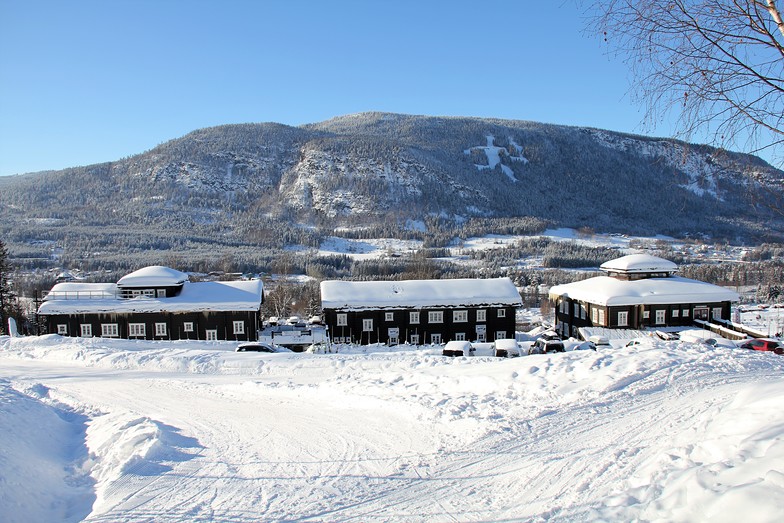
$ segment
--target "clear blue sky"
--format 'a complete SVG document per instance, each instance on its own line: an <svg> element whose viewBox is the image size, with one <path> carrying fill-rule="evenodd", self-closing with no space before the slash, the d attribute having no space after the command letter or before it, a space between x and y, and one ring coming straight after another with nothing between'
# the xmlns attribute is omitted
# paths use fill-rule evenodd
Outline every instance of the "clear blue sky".
<svg viewBox="0 0 784 523"><path fill-rule="evenodd" d="M642 110L630 101L628 68L619 60L608 56L599 38L584 33L584 17L573 0L362 0L213 0L0 0L0 176L115 160L141 152L196 129L220 124L270 121L293 125L321 121L340 115L372 110L413 114L493 117L595 127L628 132L641 132ZM656 134L667 135L668 129L656 129Z"/></svg>

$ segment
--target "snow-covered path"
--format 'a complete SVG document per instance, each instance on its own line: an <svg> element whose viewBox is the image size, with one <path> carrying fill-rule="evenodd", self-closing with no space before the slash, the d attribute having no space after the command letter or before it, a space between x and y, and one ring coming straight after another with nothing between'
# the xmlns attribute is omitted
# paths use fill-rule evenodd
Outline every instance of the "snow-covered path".
<svg viewBox="0 0 784 523"><path fill-rule="evenodd" d="M0 339L0 388L15 400L0 403L0 424L24 430L31 418L84 452L60 452L63 487L38 491L22 477L10 477L0 468L0 484L8 487L0 499L0 513L12 514L8 521L529 521L659 520L678 521L775 521L784 503L784 418L779 405L784 394L784 357L671 342L598 353L587 351L499 360L488 358L445 358L426 350L368 354L237 354L220 345L50 338ZM13 465L37 456L3 432L1 459ZM24 497L52 492L71 503L34 503ZM28 481L48 475L38 467ZM51 421L37 410L56 410ZM55 418L76 421L64 428Z"/></svg>

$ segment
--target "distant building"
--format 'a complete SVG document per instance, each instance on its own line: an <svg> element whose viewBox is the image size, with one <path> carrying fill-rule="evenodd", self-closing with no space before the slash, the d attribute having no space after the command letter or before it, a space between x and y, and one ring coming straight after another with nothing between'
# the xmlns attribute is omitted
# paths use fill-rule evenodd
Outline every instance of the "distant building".
<svg viewBox="0 0 784 523"><path fill-rule="evenodd" d="M489 341L515 337L515 312L522 304L519 293L509 278L491 279L459 279L392 281L325 281L321 283L323 316L333 343L394 344L407 342L413 344L443 343L454 340Z"/></svg>
<svg viewBox="0 0 784 523"><path fill-rule="evenodd" d="M69 336L161 340L175 340L184 339L256 341L263 298L263 283L259 280L220 282L190 282L187 274L167 267L150 266L126 275L116 283L89 283L65 282L56 284L44 298L37 313L42 317L49 332Z"/></svg>
<svg viewBox="0 0 784 523"><path fill-rule="evenodd" d="M555 304L556 328L560 335L577 337L577 330L582 327L599 327L623 329L639 329L690 326L694 320L730 319L731 303L739 300L739 295L730 290L716 285L676 276L677 265L670 261L646 254L635 254L608 261L599 268L608 275L567 284L554 286L550 290L550 298Z"/></svg>

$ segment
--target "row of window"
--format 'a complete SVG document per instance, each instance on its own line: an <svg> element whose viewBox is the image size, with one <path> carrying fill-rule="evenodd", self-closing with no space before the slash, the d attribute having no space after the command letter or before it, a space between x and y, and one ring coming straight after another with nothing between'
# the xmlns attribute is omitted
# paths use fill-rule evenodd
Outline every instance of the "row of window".
<svg viewBox="0 0 784 523"><path fill-rule="evenodd" d="M143 323L128 323L128 337L146 337L147 324ZM119 327L117 323L103 323L101 326L101 337L119 337ZM165 337L168 333L168 328L166 323L162 322L155 322L154 327L155 337ZM94 337L92 324L80 324L80 337ZM236 335L241 334L245 334L245 321L233 321L233 333ZM206 330L206 337L207 341L212 341L217 340L217 329ZM68 335L68 328L67 324L57 324L57 331L59 335ZM183 332L194 332L194 322L183 322Z"/></svg>
<svg viewBox="0 0 784 523"><path fill-rule="evenodd" d="M438 333L433 333L429 336L431 344L438 344L442 343L442 334ZM352 343L352 340L350 336L343 337L337 336L332 338L333 343ZM420 334L411 334L408 340L410 344L416 345L420 344ZM495 339L506 339L507 335L506 331L495 331ZM466 341L466 333L455 333L454 338L455 341ZM390 337L387 343L394 345L399 343L399 337ZM476 341L481 342L486 341L485 337L485 333L478 333Z"/></svg>
<svg viewBox="0 0 784 523"><path fill-rule="evenodd" d="M468 322L468 310L454 310L452 319L453 323L464 323ZM428 311L428 323L444 323L444 311ZM336 321L337 326L348 326L348 315L345 313L338 313ZM409 324L420 324L420 312L409 312ZM477 322L485 322L487 310L482 309L477 311ZM385 322L395 322L395 312L385 312ZM372 330L372 319L363 320L363 330ZM497 318L506 318L506 309L497 309ZM370 328L364 328L365 322L370 322Z"/></svg>
<svg viewBox="0 0 784 523"><path fill-rule="evenodd" d="M594 325L606 325L605 309L596 307L591 309L591 320ZM622 327L629 326L629 311L619 311L617 314L617 326ZM659 325L666 325L666 309L655 310L654 324ZM671 311L671 318L677 318L682 317L687 319L690 315L690 311L687 307L683 309L676 309ZM706 306L705 308L695 308L694 313L695 319L707 319L709 310ZM714 319L721 319L722 311L722 307L715 307L710 312ZM643 319L650 319L650 311L646 310L643 313Z"/></svg>

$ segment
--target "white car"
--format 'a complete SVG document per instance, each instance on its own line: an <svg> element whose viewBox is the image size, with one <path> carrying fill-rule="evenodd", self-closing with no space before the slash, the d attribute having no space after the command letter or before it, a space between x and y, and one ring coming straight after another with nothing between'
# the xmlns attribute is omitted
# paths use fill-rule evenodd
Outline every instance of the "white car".
<svg viewBox="0 0 784 523"><path fill-rule="evenodd" d="M521 355L521 352L518 344L515 339L499 339L494 341L494 356L499 357L517 357Z"/></svg>

